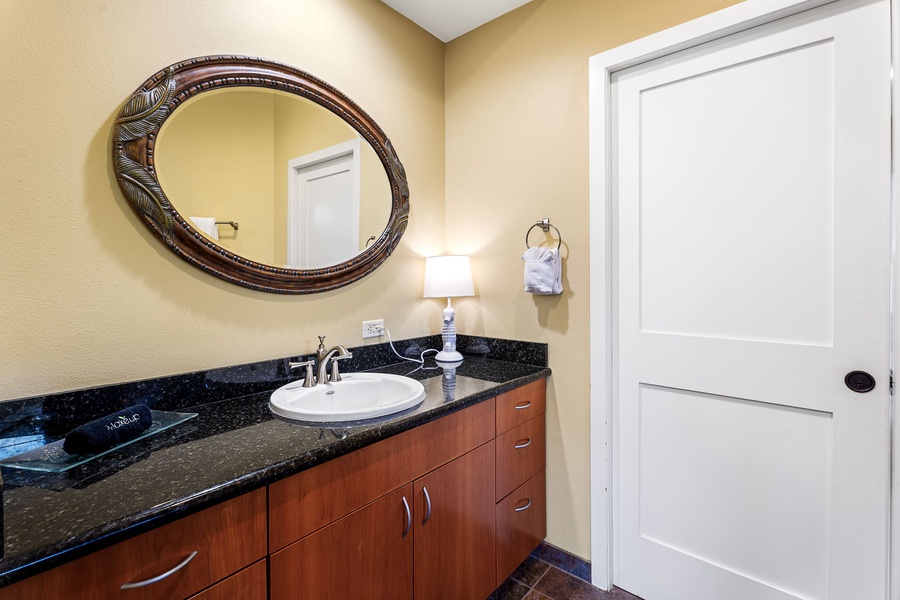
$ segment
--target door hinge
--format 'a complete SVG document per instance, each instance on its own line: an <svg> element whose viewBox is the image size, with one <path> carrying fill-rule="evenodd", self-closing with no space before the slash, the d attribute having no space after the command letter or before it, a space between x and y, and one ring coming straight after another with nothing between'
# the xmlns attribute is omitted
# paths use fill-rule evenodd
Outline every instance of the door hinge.
<svg viewBox="0 0 900 600"><path fill-rule="evenodd" d="M894 390L894 381L893 372L892 368L889 372L889 393L892 397L893 396Z"/></svg>

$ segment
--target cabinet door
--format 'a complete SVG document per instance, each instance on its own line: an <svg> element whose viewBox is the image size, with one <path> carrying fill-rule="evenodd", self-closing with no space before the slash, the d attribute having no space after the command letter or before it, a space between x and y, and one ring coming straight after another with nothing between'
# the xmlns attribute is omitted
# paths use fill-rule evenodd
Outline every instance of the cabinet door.
<svg viewBox="0 0 900 600"><path fill-rule="evenodd" d="M415 481L415 598L431 600L483 600L496 588L495 573L496 548L495 535L495 448L491 441Z"/></svg>
<svg viewBox="0 0 900 600"><path fill-rule="evenodd" d="M413 559L412 486L408 484L273 554L270 563L270 600L411 600L413 589Z"/></svg>

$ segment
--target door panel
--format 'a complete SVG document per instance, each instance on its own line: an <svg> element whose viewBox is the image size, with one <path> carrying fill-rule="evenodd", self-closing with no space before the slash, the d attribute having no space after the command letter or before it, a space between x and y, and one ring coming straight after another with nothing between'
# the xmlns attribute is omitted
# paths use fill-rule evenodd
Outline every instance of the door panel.
<svg viewBox="0 0 900 600"><path fill-rule="evenodd" d="M641 245L640 251L642 331L708 337L831 346L833 341L834 173L833 39L765 56L703 73L683 67L680 79L640 90ZM778 101L786 96L794 99L790 104Z"/></svg>
<svg viewBox="0 0 900 600"><path fill-rule="evenodd" d="M888 487L890 180L889 5L887 0L838 2L622 71L613 77L612 97L615 340L615 465L614 583L647 599L881 598L886 594ZM878 383L868 395L851 392L844 384L845 373L859 369L871 373Z"/></svg>

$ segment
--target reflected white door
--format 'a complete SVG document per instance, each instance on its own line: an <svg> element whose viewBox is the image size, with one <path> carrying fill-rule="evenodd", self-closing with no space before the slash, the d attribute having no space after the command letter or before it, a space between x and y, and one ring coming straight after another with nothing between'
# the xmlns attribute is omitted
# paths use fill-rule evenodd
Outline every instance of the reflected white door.
<svg viewBox="0 0 900 600"><path fill-rule="evenodd" d="M615 348L614 369L614 583L648 600L882 599L886 597L889 493L890 41L888 0L843 0L622 71L612 81ZM859 370L871 374L877 385L868 393L853 392L845 384L846 373Z"/></svg>
<svg viewBox="0 0 900 600"><path fill-rule="evenodd" d="M360 252L359 240L360 168L359 139L289 161L288 206L288 263L295 268L310 269L331 266L347 260Z"/></svg>

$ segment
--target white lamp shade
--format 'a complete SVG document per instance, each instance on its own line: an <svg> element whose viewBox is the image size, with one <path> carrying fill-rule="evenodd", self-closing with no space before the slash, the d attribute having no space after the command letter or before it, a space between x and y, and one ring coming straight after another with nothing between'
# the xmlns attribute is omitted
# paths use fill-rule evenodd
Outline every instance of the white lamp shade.
<svg viewBox="0 0 900 600"><path fill-rule="evenodd" d="M474 292L469 257L465 256L438 256L426 258L425 269L424 298L474 296Z"/></svg>

